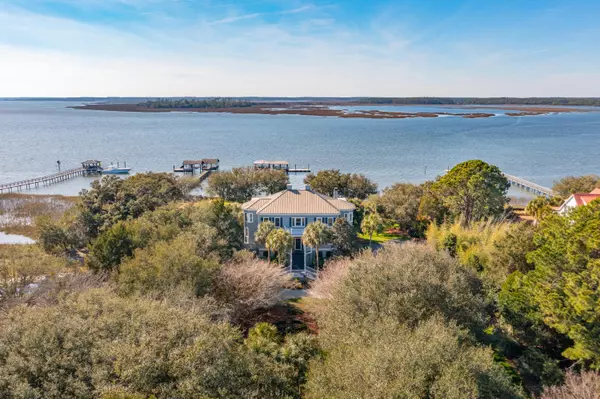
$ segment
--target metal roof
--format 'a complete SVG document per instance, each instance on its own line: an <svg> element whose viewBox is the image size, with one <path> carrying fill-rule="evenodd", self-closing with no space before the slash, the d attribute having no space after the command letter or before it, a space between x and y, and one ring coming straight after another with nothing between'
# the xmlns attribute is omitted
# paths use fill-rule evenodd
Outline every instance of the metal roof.
<svg viewBox="0 0 600 399"><path fill-rule="evenodd" d="M338 215L342 211L351 211L355 209L354 205L347 201L342 199L336 199L305 189L288 189L268 197L255 198L242 205L243 210L255 210L258 215L264 214L281 215Z"/></svg>

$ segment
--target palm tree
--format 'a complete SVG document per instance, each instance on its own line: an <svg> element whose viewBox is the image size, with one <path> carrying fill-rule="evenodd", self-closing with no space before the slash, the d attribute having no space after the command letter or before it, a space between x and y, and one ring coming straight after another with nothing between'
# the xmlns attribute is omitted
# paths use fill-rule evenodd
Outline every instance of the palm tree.
<svg viewBox="0 0 600 399"><path fill-rule="evenodd" d="M267 238L267 243L266 241L267 248L275 250L277 254L278 263L283 264L287 253L292 250L293 243L293 239L290 233L280 228L276 228L271 231Z"/></svg>
<svg viewBox="0 0 600 399"><path fill-rule="evenodd" d="M380 215L376 212L372 211L364 217L361 223L361 229L364 234L368 234L370 239L369 246L371 246L372 242L372 237L374 233L380 232L383 226L383 221Z"/></svg>
<svg viewBox="0 0 600 399"><path fill-rule="evenodd" d="M538 222L548 215L552 213L552 209L550 207L550 202L547 198L543 196L539 196L529 202L525 208L525 212L529 215L534 217Z"/></svg>
<svg viewBox="0 0 600 399"><path fill-rule="evenodd" d="M316 249L316 271L318 274L319 262L319 247L327 243L330 239L330 231L328 227L320 221L316 221L308 225L305 229L303 233L302 240L304 245Z"/></svg>
<svg viewBox="0 0 600 399"><path fill-rule="evenodd" d="M269 245L267 245L267 239L269 235L275 228L275 226L273 222L266 220L259 224L258 228L254 236L256 242L263 245L267 248L268 252L268 261L270 264L271 256L271 249Z"/></svg>

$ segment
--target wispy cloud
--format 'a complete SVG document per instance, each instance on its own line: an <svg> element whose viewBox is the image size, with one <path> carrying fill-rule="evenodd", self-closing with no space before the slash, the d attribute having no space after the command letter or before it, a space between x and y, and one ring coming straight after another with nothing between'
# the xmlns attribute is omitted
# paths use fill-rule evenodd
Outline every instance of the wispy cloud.
<svg viewBox="0 0 600 399"><path fill-rule="evenodd" d="M236 22L242 20L253 19L266 14L258 13L253 13L249 14L241 15L237 16L229 17L214 21L210 22L209 25L215 25L226 24Z"/></svg>
<svg viewBox="0 0 600 399"><path fill-rule="evenodd" d="M255 13L251 13L233 16L220 19L215 21L209 22L209 25L218 25L232 23L244 20L254 19L259 17L295 14L301 13L313 9L314 7L310 5L306 5L297 8L286 10L271 12Z"/></svg>
<svg viewBox="0 0 600 399"><path fill-rule="evenodd" d="M0 96L133 96L205 95L210 96L266 95L429 96L458 95L593 95L600 91L600 76L592 69L600 60L597 53L583 50L594 45L591 34L578 41L578 47L569 46L569 52L559 51L542 35L526 36L528 27L518 21L508 29L495 23L493 18L481 22L477 19L449 18L447 13L414 17L407 8L376 8L366 4L357 9L337 0L286 0L284 8L281 1L266 0L224 3L214 0L82 0L86 4L73 0L0 0ZM34 8L31 4L69 2L69 14L61 6L48 12L48 7ZM555 34L568 35L570 30L563 29ZM576 29L593 29L595 24ZM506 33L498 36L494 28Z"/></svg>

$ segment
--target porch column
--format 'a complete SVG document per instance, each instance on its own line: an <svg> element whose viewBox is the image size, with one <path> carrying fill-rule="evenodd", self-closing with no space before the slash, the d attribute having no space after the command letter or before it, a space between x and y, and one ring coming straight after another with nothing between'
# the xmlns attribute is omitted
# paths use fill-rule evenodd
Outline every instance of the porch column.
<svg viewBox="0 0 600 399"><path fill-rule="evenodd" d="M303 246L304 263L304 273L306 276L307 266L307 252L306 247Z"/></svg>

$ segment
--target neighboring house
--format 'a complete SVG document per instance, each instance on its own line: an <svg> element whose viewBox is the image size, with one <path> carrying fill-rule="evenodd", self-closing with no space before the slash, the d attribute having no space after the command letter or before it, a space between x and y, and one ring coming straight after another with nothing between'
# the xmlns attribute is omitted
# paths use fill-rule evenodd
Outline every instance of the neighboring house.
<svg viewBox="0 0 600 399"><path fill-rule="evenodd" d="M345 218L349 223L353 222L354 205L343 198L334 198L315 192L308 185L300 189L295 189L289 184L287 189L278 193L265 197L254 198L241 206L244 212L244 243L251 248L256 248L266 255L266 249L255 242L254 235L260 223L265 220L269 220L274 223L276 227L282 228L290 232L294 240L293 248L290 254L290 268L293 273L314 276L315 252L313 248L304 248L302 241L302 236L306 226L318 220L331 227L337 218ZM319 249L320 259L324 259L331 254L333 249L331 245L327 245Z"/></svg>
<svg viewBox="0 0 600 399"><path fill-rule="evenodd" d="M577 193L570 196L557 210L559 214L563 215L567 213L574 208L581 206L587 205L591 202L599 198L600 198L600 188L596 188L590 193Z"/></svg>

